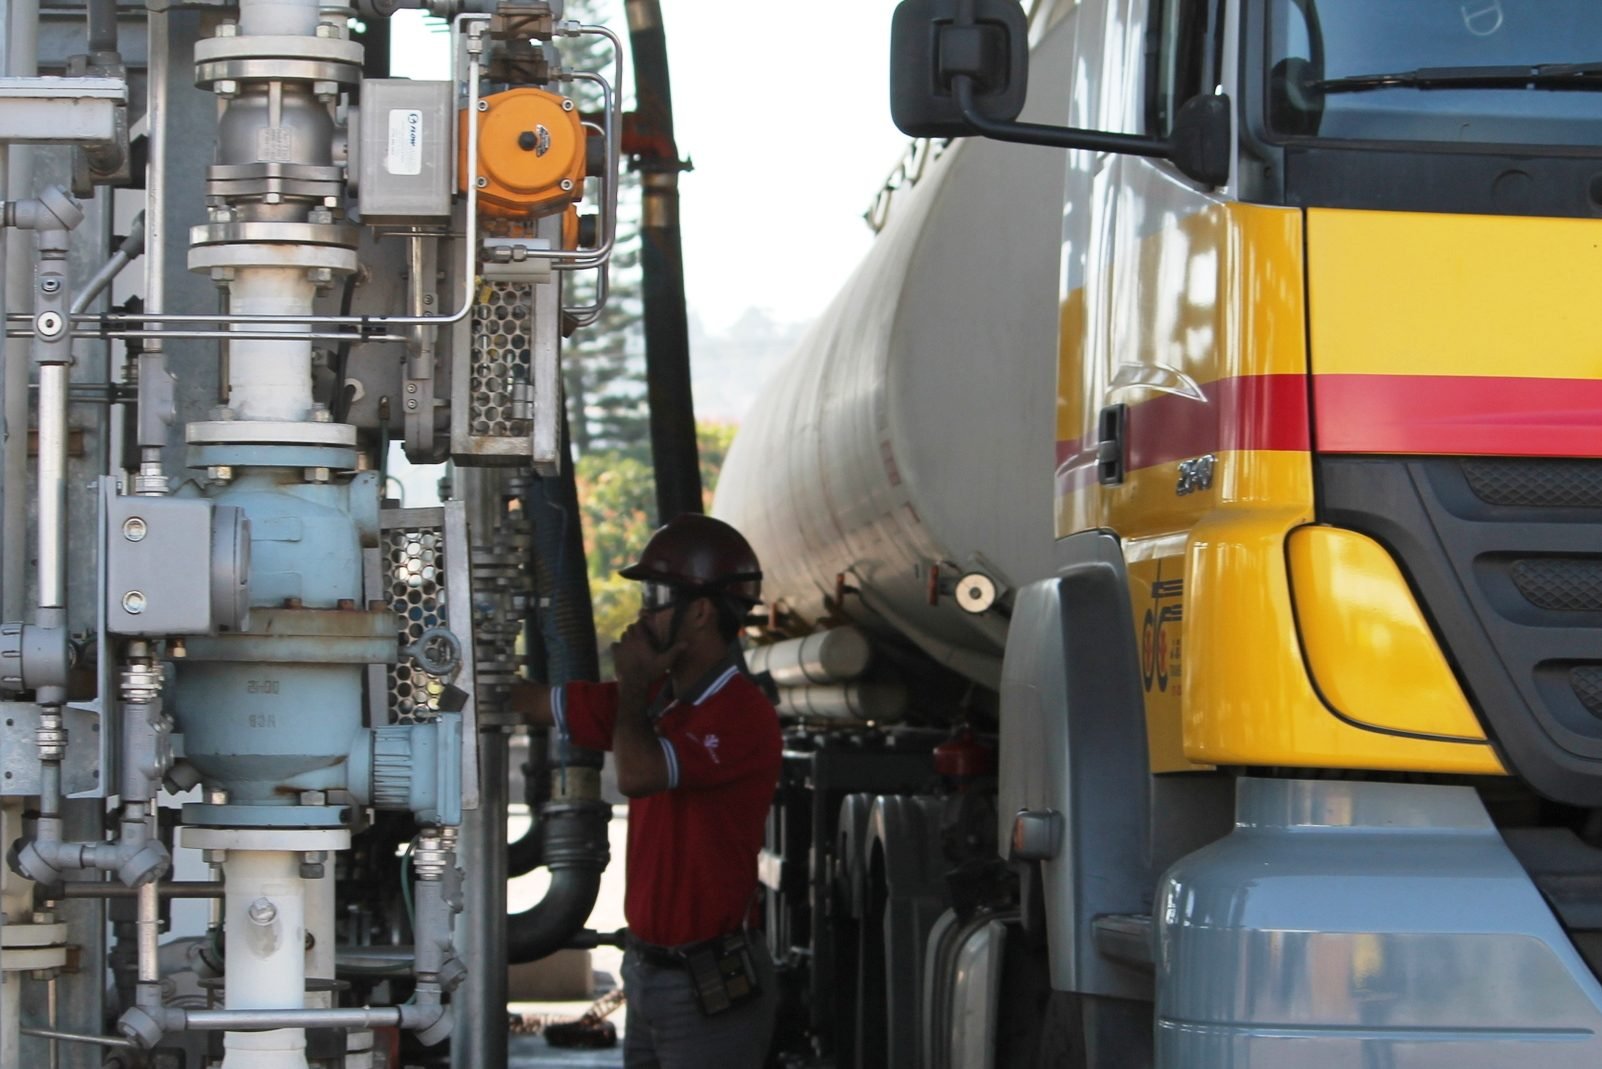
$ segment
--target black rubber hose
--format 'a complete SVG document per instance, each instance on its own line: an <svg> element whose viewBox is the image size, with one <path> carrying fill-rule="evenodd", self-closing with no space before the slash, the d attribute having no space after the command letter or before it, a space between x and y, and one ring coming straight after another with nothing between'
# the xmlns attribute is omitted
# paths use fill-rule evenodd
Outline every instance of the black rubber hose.
<svg viewBox="0 0 1602 1069"><path fill-rule="evenodd" d="M543 808L537 825L544 861L551 874L551 884L545 896L529 910L508 916L506 930L509 963L533 962L569 945L585 923L594 906L603 872L610 860L607 831L612 811L607 803L598 801L554 802Z"/></svg>
<svg viewBox="0 0 1602 1069"><path fill-rule="evenodd" d="M703 512L702 495L690 368L690 352L679 209L678 174L689 166L681 160L675 138L666 38L659 0L626 0L636 96L634 116L640 137L631 148L634 168L641 176L643 196L640 253L650 431L659 523L665 523L682 514Z"/></svg>
<svg viewBox="0 0 1602 1069"><path fill-rule="evenodd" d="M530 567L538 597L533 598L530 611L536 614L544 662L542 680L557 685L574 680L598 680L599 660L574 468L570 449L559 476L531 479L525 511L532 528ZM569 441L565 409L563 413L563 441Z"/></svg>
<svg viewBox="0 0 1602 1069"><path fill-rule="evenodd" d="M610 860L608 833L610 805L598 798L549 801L541 805L531 832L508 848L508 873L517 875L543 864L552 878L547 894L532 909L507 917L508 960L513 963L532 962L568 945L587 920L599 891L601 875ZM537 614L537 633L547 682L556 686L572 680L597 680L600 669L571 450L558 477L532 479L525 507L532 528L530 570L536 581L530 610ZM602 767L601 753L570 747L564 757L567 766ZM528 769L528 780L537 785L550 766ZM564 411L563 442L569 441Z"/></svg>

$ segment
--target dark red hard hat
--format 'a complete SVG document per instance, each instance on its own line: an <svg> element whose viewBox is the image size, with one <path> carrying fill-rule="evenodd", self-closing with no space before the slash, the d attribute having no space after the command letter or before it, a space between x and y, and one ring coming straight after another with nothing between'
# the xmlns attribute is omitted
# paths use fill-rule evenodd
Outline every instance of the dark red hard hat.
<svg viewBox="0 0 1602 1069"><path fill-rule="evenodd" d="M757 557L747 541L733 526L712 517L688 513L679 516L657 530L649 540L637 563L618 572L626 579L648 582L660 582L704 593L724 595L754 604L760 600L762 574Z"/></svg>

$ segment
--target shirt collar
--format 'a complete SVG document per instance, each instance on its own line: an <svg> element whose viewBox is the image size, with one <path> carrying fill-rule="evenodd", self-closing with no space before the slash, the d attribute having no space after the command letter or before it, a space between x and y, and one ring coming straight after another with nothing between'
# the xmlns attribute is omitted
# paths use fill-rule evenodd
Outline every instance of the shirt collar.
<svg viewBox="0 0 1602 1069"><path fill-rule="evenodd" d="M674 694L671 679L662 687L647 713L655 720L676 704L699 706L726 686L742 669L732 650L687 689L686 695L681 697Z"/></svg>

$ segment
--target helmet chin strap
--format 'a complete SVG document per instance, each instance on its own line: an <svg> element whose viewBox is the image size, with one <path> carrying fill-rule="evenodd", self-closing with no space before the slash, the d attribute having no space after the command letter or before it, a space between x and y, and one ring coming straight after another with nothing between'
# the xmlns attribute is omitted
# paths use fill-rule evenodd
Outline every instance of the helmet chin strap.
<svg viewBox="0 0 1602 1069"><path fill-rule="evenodd" d="M690 598L679 601L674 605L667 636L665 640L659 641L656 637L655 633L647 629L647 637L653 649L658 653L665 653L677 642L680 628L683 620L684 611L694 598Z"/></svg>

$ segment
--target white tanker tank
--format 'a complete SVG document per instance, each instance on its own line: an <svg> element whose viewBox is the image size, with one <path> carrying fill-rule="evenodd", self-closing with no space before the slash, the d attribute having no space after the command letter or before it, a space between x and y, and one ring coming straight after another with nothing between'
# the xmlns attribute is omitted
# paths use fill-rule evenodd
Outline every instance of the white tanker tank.
<svg viewBox="0 0 1602 1069"><path fill-rule="evenodd" d="M765 596L809 624L826 617L841 574L855 593L845 596L845 614L871 628L903 634L934 659L993 689L999 685L1006 591L1051 573L1060 233L1047 224L1063 208L1064 152L971 139L955 142L927 166L915 186L896 192L889 218L866 258L765 389L745 419L723 466L713 511L745 532L763 562ZM1027 120L1060 123L1067 118L1067 56L1048 57L1049 37L1035 51ZM1003 593L1002 606L975 614L958 604L973 584L951 585L964 573L982 573ZM931 606L931 566L945 589Z"/></svg>

